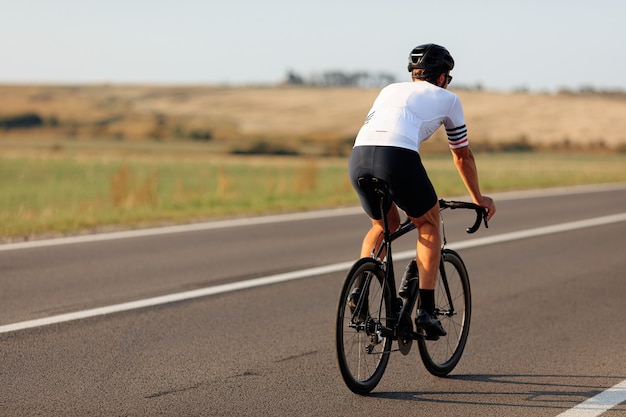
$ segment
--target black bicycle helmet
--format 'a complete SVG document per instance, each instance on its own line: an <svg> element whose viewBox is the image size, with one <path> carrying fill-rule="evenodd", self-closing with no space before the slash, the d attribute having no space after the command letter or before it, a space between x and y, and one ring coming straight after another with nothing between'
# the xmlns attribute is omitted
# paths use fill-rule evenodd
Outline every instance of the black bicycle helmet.
<svg viewBox="0 0 626 417"><path fill-rule="evenodd" d="M408 71L411 72L415 69L424 69L423 74L418 78L428 80L433 80L442 73L446 73L450 71L454 68L454 60L448 50L444 47L432 43L416 46L410 53L408 60Z"/></svg>

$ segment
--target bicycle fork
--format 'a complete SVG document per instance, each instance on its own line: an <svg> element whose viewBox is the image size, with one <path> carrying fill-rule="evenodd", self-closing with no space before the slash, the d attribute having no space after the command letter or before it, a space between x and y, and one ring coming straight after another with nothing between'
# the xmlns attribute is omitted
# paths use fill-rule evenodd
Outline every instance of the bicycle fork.
<svg viewBox="0 0 626 417"><path fill-rule="evenodd" d="M455 310L451 293L445 269L444 258L444 251L442 251L440 259L440 265L439 267L441 276L441 280L443 284L448 304L449 307L447 311L443 311L436 307L435 312L438 315L444 315L450 317L456 315L456 311Z"/></svg>

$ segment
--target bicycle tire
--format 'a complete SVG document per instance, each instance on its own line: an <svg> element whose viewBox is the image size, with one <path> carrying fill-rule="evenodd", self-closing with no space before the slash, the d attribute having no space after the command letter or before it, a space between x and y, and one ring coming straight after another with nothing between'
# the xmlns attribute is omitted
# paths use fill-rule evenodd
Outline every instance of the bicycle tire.
<svg viewBox="0 0 626 417"><path fill-rule="evenodd" d="M471 295L469 279L466 268L459 254L449 249L443 249L442 254L443 267L455 312L450 312L450 307L443 280L441 269L438 275L435 292L435 301L438 317L447 334L435 341L427 340L418 340L418 347L423 364L431 374L441 377L447 376L456 366L461 358L468 338L471 318Z"/></svg>
<svg viewBox="0 0 626 417"><path fill-rule="evenodd" d="M347 386L352 392L362 395L367 394L373 390L380 381L388 363L393 337L377 335L376 330L383 326L391 327L392 302L390 293L385 284L385 275L379 262L371 258L362 258L354 264L347 276L339 298L336 321L336 341L337 357L341 374ZM348 304L348 299L354 288L362 288L356 307L353 312Z"/></svg>

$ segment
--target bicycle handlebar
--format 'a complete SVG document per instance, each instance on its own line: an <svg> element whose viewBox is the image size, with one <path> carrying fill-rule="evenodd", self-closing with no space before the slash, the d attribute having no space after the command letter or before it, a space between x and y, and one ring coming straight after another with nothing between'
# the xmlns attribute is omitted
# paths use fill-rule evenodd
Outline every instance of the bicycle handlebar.
<svg viewBox="0 0 626 417"><path fill-rule="evenodd" d="M475 210L476 214L476 219L473 225L465 230L470 234L475 232L479 229L481 222L484 222L485 228L488 228L487 214L487 210L485 208L473 203L468 202L454 201L448 201L441 199L439 201L439 205L442 210L447 208L454 209L471 209Z"/></svg>
<svg viewBox="0 0 626 417"><path fill-rule="evenodd" d="M469 202L451 201L441 199L439 202L440 209L444 209L448 208L453 209L471 209L476 211L476 219L473 225L467 228L466 232L471 234L475 232L479 229L481 222L484 222L486 228L488 228L487 211L485 208ZM408 216L396 231L392 232L390 237L392 241L404 235L416 227Z"/></svg>

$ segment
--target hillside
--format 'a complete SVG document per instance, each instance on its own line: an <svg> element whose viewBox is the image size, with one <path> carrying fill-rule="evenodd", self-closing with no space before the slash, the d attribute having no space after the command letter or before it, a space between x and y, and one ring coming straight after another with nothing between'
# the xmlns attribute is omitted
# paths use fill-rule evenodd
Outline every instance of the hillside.
<svg viewBox="0 0 626 417"><path fill-rule="evenodd" d="M378 90L348 88L272 87L160 86L6 86L0 86L0 122L5 121L4 129L0 131L0 140L15 137L36 139L69 137L78 139L107 138L126 140L187 138L222 144L228 148L264 141L278 143L291 148L316 148L350 144ZM562 148L568 146L619 149L626 147L626 95L503 93L461 90L456 92L463 102L471 140L476 146L500 146L505 143ZM41 122L30 127L15 127L5 123L23 115L38 116Z"/></svg>

